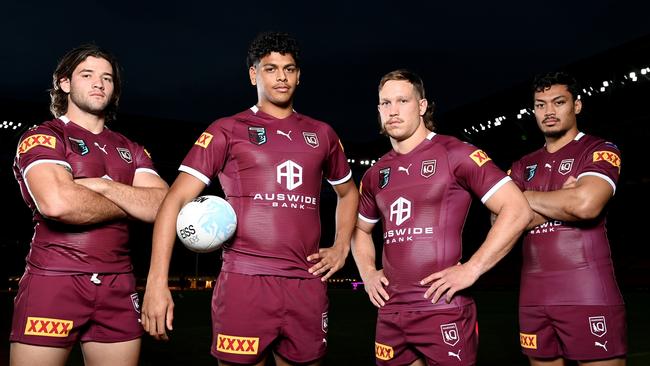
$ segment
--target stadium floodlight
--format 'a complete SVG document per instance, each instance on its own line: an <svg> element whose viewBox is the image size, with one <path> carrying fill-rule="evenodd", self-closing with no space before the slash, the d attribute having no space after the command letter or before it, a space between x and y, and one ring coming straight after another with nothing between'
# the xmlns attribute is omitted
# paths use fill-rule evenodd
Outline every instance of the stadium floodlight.
<svg viewBox="0 0 650 366"><path fill-rule="evenodd" d="M606 80L607 81L603 81L603 85L604 87L608 87L609 86L609 82Z"/></svg>
<svg viewBox="0 0 650 366"><path fill-rule="evenodd" d="M494 125L496 126L500 126L501 124L500 120L499 122L498 120L497 123L496 121Z"/></svg>

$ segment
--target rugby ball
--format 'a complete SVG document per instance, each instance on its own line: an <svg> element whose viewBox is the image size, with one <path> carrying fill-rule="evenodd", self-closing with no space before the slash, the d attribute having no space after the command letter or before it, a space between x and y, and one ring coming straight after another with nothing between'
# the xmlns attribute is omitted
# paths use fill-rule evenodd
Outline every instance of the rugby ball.
<svg viewBox="0 0 650 366"><path fill-rule="evenodd" d="M178 214L176 226L177 235L181 242L189 249L198 253L205 253L214 251L220 248L228 240L233 236L237 225L237 218L234 210L228 202L220 197L212 195L205 195L198 197L184 205Z"/></svg>

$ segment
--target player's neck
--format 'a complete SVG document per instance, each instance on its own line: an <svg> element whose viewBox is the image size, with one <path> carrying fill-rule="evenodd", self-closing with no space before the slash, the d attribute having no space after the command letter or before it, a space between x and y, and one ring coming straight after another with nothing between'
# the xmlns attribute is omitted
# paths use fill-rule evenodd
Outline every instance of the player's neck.
<svg viewBox="0 0 650 366"><path fill-rule="evenodd" d="M400 154L407 154L417 147L421 143L425 140L428 135L431 131L426 128L424 124L420 124L420 125L412 135L405 139L399 141L393 138L390 138L391 145L396 152Z"/></svg>
<svg viewBox="0 0 650 366"><path fill-rule="evenodd" d="M545 137L546 145L546 150L550 153L554 153L558 151L575 139L579 132L576 128L568 131L563 135L559 137Z"/></svg>
<svg viewBox="0 0 650 366"><path fill-rule="evenodd" d="M89 131L95 134L99 134L103 131L105 123L105 115L97 115L90 113L84 111L76 107L72 104L70 104L65 114L71 121Z"/></svg>
<svg viewBox="0 0 650 366"><path fill-rule="evenodd" d="M258 101L256 105L261 111L278 119L283 119L289 117L293 112L292 102L285 105L277 105L267 101L263 102Z"/></svg>

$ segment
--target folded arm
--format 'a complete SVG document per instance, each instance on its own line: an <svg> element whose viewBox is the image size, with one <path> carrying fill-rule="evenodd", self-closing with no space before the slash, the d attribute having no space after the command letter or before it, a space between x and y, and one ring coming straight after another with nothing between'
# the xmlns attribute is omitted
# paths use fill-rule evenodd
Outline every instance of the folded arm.
<svg viewBox="0 0 650 366"><path fill-rule="evenodd" d="M66 167L55 163L42 163L32 167L27 173L25 178L30 192L38 210L44 217L67 224L78 225L89 225L117 219L127 218L128 214L111 200L102 195L75 182L71 173Z"/></svg>
<svg viewBox="0 0 650 366"><path fill-rule="evenodd" d="M88 178L76 179L74 182L102 195L114 203L130 216L136 219L151 223L153 223L160 205L168 189L167 183L157 175L149 172L139 172L135 174L133 186L120 183L107 178Z"/></svg>

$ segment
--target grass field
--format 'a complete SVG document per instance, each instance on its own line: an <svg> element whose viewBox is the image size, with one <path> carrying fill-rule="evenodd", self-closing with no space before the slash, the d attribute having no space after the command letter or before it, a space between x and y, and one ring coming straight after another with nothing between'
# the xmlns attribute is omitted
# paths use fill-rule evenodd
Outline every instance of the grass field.
<svg viewBox="0 0 650 366"><path fill-rule="evenodd" d="M211 337L210 324L210 291L179 291L174 293L176 308L175 328L168 343L157 342L148 337L144 337L140 364L153 366L174 365L216 365L216 361L209 355ZM374 328L376 313L363 290L330 289L328 352L325 364L334 366L343 365L374 365ZM527 361L520 353L517 323L517 294L513 291L477 291L473 294L477 304L480 329L480 340L478 365L505 365L510 366L527 365ZM650 298L648 291L635 290L624 292L628 312L629 366L650 366L650 318L649 314ZM8 336L11 318L13 293L1 292L0 296L1 302L0 336L5 340L0 348L0 365L8 365ZM82 356L77 346L73 351L67 365L83 365Z"/></svg>

